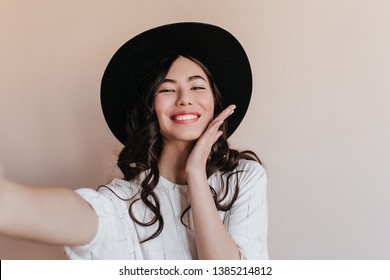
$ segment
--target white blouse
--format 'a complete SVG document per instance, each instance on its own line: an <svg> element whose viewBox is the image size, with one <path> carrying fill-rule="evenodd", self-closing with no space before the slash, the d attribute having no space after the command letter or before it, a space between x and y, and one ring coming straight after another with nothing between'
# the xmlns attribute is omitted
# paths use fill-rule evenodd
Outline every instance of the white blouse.
<svg viewBox="0 0 390 280"><path fill-rule="evenodd" d="M133 197L140 190L140 181L134 181L130 182L115 178L108 186L112 191L106 188L101 188L97 191L86 188L76 190L93 208L97 214L99 222L97 234L90 243L81 246L65 247L65 251L70 259L198 259L195 238L193 230L191 209L183 217L184 226L180 218L183 212L189 204L187 186L175 184L160 176L159 183L154 190L160 202L160 209L164 222L163 231L155 238L145 242L140 242L155 232L158 227L157 223L148 227L140 226L131 219L128 212L130 202L121 200L117 196L126 199ZM241 160L235 171L243 171L229 178L229 187L234 189L238 177L239 194L231 209L226 212L219 211L220 219L240 250L242 259L268 259L267 240L268 212L266 194L267 177L263 168L258 162L247 160ZM139 200L133 206L133 212L140 221L147 222L153 218L153 213ZM221 185L221 175L217 172L209 178L208 183L218 192ZM230 201L233 191L230 191L226 201ZM227 174L222 179L226 188Z"/></svg>

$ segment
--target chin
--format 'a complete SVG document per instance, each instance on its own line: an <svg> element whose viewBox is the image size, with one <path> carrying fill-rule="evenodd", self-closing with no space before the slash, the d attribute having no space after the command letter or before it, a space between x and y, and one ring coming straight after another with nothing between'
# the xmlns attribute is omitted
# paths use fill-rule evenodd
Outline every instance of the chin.
<svg viewBox="0 0 390 280"><path fill-rule="evenodd" d="M192 133L194 134L183 134L175 138L178 140L190 142L195 141L197 141L201 135L202 134L198 134Z"/></svg>
<svg viewBox="0 0 390 280"><path fill-rule="evenodd" d="M193 142L198 140L201 135L201 133L189 132L188 133L184 133L167 135L164 136L165 141L171 141L169 140L184 142Z"/></svg>

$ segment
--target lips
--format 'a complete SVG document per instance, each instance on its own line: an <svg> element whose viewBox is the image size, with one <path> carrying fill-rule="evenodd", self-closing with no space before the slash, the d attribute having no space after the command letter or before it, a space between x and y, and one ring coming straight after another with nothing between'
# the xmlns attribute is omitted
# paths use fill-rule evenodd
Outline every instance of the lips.
<svg viewBox="0 0 390 280"><path fill-rule="evenodd" d="M170 118L175 122L181 124L196 122L199 119L200 115L199 113L195 112L186 112L182 111L184 112L178 112L171 116Z"/></svg>

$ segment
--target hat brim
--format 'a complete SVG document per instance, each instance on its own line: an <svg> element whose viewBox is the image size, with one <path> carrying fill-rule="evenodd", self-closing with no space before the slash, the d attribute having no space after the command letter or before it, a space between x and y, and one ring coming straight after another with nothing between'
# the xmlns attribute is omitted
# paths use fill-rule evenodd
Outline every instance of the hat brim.
<svg viewBox="0 0 390 280"><path fill-rule="evenodd" d="M148 30L131 39L118 49L110 61L103 75L101 87L101 101L103 113L106 121L113 134L122 144L126 142L126 131L125 127L127 115L129 109L134 102L136 89L142 76L149 67L168 55L177 54L189 55L201 61L210 71L221 94L224 108L233 103L237 106L233 115L228 118L228 125L227 136L232 135L243 119L249 105L252 89L252 76L249 61L243 48L236 38L227 31L219 27L209 24L188 22L165 25Z"/></svg>

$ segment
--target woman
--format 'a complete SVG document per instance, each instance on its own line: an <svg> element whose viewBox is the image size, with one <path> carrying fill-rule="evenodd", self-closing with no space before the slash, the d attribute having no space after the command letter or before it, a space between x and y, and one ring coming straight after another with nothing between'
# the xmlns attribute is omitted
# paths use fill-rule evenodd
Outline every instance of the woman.
<svg viewBox="0 0 390 280"><path fill-rule="evenodd" d="M65 244L67 253L71 259L238 259L267 258L267 222L266 175L255 154L251 152L239 152L229 148L227 140L242 119L250 98L251 78L249 65L245 54L236 39L224 30L211 25L192 23L178 23L149 30L132 39L119 49L107 67L102 83L102 106L108 124L116 137L125 145L119 156L118 164L124 175L124 179L116 179L95 191L91 189L78 189L77 193L61 188L36 187L32 188L3 180L0 190L1 217L0 232L53 244ZM224 107L223 100L233 100L242 105L236 118L235 105ZM230 72L220 61L229 62ZM225 46L229 56L222 50L220 46ZM158 46L149 42L163 42ZM29 209L28 216L22 208ZM223 83L223 92L218 90Z"/></svg>

